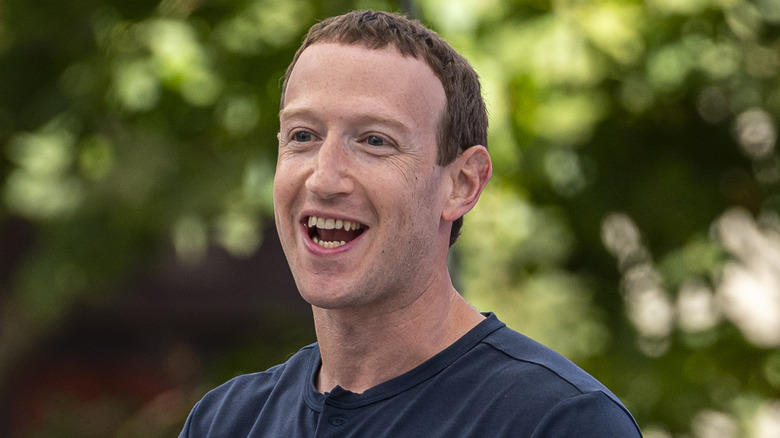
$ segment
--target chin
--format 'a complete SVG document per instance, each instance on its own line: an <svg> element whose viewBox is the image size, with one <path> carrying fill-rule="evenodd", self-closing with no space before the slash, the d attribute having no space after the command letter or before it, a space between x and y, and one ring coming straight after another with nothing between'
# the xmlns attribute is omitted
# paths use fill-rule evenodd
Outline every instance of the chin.
<svg viewBox="0 0 780 438"><path fill-rule="evenodd" d="M354 306L354 300L349 297L341 293L344 289L329 290L327 291L317 287L311 288L303 288L299 287L299 293L306 302L315 307L328 310L346 308Z"/></svg>

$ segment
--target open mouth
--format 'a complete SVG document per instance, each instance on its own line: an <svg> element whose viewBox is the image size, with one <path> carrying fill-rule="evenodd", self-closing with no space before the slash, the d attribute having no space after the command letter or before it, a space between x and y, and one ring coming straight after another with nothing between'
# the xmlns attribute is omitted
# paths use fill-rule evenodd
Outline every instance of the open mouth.
<svg viewBox="0 0 780 438"><path fill-rule="evenodd" d="M314 216L309 216L306 223L311 240L318 245L322 247L331 249L345 245L356 238L365 231L366 227L362 224L348 220L329 218L325 218Z"/></svg>

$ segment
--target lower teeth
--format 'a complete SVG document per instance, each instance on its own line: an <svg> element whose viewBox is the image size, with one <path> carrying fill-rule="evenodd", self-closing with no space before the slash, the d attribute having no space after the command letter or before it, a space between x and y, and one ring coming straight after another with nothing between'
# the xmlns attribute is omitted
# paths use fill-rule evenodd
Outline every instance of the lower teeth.
<svg viewBox="0 0 780 438"><path fill-rule="evenodd" d="M344 245L347 243L344 241L323 241L316 237L317 236L313 237L313 241L318 245L322 247L330 249L339 247Z"/></svg>

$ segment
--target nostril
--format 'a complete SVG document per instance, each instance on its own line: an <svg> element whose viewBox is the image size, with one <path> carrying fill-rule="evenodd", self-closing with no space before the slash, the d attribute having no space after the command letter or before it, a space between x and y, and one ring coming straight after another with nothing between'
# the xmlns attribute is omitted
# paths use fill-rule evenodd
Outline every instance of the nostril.
<svg viewBox="0 0 780 438"><path fill-rule="evenodd" d="M325 199L337 195L345 194L351 192L352 188L352 182L349 176L344 171L340 170L335 166L331 168L325 168L325 166L319 166L314 169L305 182L305 186L307 190L321 198Z"/></svg>

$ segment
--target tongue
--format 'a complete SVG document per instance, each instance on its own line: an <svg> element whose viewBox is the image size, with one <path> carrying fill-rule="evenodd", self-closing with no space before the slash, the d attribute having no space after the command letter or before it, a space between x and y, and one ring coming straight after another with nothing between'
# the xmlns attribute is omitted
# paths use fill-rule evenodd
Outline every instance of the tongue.
<svg viewBox="0 0 780 438"><path fill-rule="evenodd" d="M346 231L342 229L318 229L317 232L321 240L326 241L339 242L341 241L348 242L356 238L360 234L360 230L354 230Z"/></svg>

